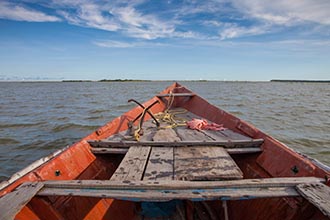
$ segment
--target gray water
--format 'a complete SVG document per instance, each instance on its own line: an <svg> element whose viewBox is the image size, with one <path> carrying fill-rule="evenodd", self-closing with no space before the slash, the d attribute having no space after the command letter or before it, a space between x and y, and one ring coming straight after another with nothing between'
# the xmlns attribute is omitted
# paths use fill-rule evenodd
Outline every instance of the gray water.
<svg viewBox="0 0 330 220"><path fill-rule="evenodd" d="M127 103L128 99L133 98L145 102L173 82L114 82L110 83L90 82L53 82L49 83L39 82L30 83L6 82L0 82L0 181L5 179L34 161L53 152L77 141L102 125L132 108L135 105ZM206 99L211 103L251 123L260 129L286 144L290 147L319 160L328 165L330 164L330 83L285 83L263 82L182 82L182 84Z"/></svg>

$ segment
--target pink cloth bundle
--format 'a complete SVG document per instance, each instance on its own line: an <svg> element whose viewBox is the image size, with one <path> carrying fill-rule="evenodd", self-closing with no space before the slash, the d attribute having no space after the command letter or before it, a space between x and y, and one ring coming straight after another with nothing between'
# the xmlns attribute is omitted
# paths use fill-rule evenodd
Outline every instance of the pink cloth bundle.
<svg viewBox="0 0 330 220"><path fill-rule="evenodd" d="M212 130L221 131L227 129L222 126L224 125L220 125L215 123L208 123L207 120L203 119L195 119L195 118L190 121L186 122L188 128L198 130Z"/></svg>

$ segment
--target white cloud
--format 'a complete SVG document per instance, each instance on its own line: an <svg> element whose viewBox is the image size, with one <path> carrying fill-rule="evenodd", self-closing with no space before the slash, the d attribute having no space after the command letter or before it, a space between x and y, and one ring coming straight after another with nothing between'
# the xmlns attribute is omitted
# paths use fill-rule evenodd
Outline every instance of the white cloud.
<svg viewBox="0 0 330 220"><path fill-rule="evenodd" d="M259 19L272 23L282 25L293 25L302 22L313 22L325 25L330 25L330 0L275 0L234 0L233 3L237 9L250 16Z"/></svg>
<svg viewBox="0 0 330 220"><path fill-rule="evenodd" d="M129 42L123 41L105 40L97 40L99 41L95 41L92 43L100 47L111 48L126 48L141 47L145 48L158 46L156 47L170 46L167 44L154 42L146 41Z"/></svg>
<svg viewBox="0 0 330 220"><path fill-rule="evenodd" d="M60 21L61 19L55 16L48 15L42 12L37 11L20 5L16 5L8 2L0 2L0 18L12 20L22 21L37 22L53 22Z"/></svg>
<svg viewBox="0 0 330 220"><path fill-rule="evenodd" d="M115 1L107 4L91 3L88 1L81 1L78 5L75 1L67 0L63 3L56 2L56 5L65 9L58 11L69 23L82 26L111 31L116 31L125 35L126 36L141 39L145 39L150 40L159 38L170 37L176 34L175 27L175 22L172 20L162 20L155 14L144 14L133 7L137 5L142 1L130 1L127 3L121 1L117 2Z"/></svg>
<svg viewBox="0 0 330 220"><path fill-rule="evenodd" d="M57 13L56 16L49 15L44 12L29 8L23 4L4 2L0 1L0 18L24 21L65 21L71 24L114 32L125 37L134 38L137 40L152 40L160 38L190 39L194 40L231 39L238 38L244 36L253 36L285 30L289 27L315 23L314 27L319 26L323 28L327 28L330 23L330 0L232 0L188 1L177 3L169 1L167 5L160 10L151 3L145 0L123 0L101 1L79 0L54 0L42 4ZM118 47L124 47L129 45L118 44Z"/></svg>
<svg viewBox="0 0 330 220"><path fill-rule="evenodd" d="M82 4L74 5L75 7L76 13L71 13L62 10L58 12L71 24L83 26L90 27L103 30L111 31L115 31L119 29L120 29L120 25L116 23L114 19L110 18L110 15L102 14L103 10L100 6L92 3L80 3Z"/></svg>
<svg viewBox="0 0 330 220"><path fill-rule="evenodd" d="M172 35L175 31L175 27L174 23L170 21L165 21L167 22L161 20L156 16L152 14L143 14L134 8L130 6L124 7L115 7L110 10L110 13L116 17L122 25L122 29L131 36L144 39L154 39L162 37L167 37Z"/></svg>
<svg viewBox="0 0 330 220"><path fill-rule="evenodd" d="M219 27L223 25L224 23L220 21L214 20L205 20L207 21L203 21L202 24L206 26L210 26Z"/></svg>
<svg viewBox="0 0 330 220"><path fill-rule="evenodd" d="M250 36L264 34L268 32L270 32L269 31L267 26L261 26L243 27L239 26L235 24L232 24L228 23L226 24L225 24L223 29L219 33L221 41L222 40L236 38L244 36Z"/></svg>
<svg viewBox="0 0 330 220"><path fill-rule="evenodd" d="M123 42L119 41L108 40L104 41L94 41L93 43L98 46L100 47L111 48L129 48L138 46L138 44L134 43Z"/></svg>

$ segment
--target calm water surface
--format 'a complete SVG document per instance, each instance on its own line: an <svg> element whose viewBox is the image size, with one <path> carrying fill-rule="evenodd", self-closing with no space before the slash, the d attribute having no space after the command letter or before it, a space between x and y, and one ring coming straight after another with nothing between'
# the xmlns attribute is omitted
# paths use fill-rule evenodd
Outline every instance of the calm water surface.
<svg viewBox="0 0 330 220"><path fill-rule="evenodd" d="M0 82L0 181L5 179L34 161L55 151L73 143L102 125L132 108L135 105L127 103L127 99L134 98L141 101L147 100L171 84L171 82L131 82L101 83L97 82L65 83L17 83ZM330 166L330 84L324 83L282 83L260 82L256 83L232 82L183 82L182 84L200 95L213 104L253 124L260 129L283 142L292 148L317 159Z"/></svg>

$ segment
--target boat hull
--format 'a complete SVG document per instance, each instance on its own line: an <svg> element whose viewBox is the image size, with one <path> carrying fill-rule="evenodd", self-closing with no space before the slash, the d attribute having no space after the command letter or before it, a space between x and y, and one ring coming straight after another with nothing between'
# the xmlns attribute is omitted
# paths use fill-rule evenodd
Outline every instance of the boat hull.
<svg viewBox="0 0 330 220"><path fill-rule="evenodd" d="M254 139L262 139L261 152L248 154L236 154L231 156L244 175L244 179L251 179L289 177L315 177L319 178L330 177L330 173L327 167L296 152L282 143L261 131L250 124L216 107L197 95L191 97L184 96L175 98L171 107L178 107L186 109L192 113L215 123L220 124L231 130ZM116 170L125 154L94 154L91 150L90 140L96 141L101 140L128 129L127 121L132 120L141 112L141 108L137 107L101 127L97 130L71 146L37 161L0 184L0 196L6 195L23 183L56 180L109 180ZM196 201L188 198L184 199L184 219L219 219L228 216L232 219L327 219L320 211L307 201L300 197L277 197L275 198L259 198L233 199L224 203L222 199L212 199L212 201ZM49 195L45 197L35 197L17 213L15 219L140 219L141 201L137 201L124 199L98 198L83 196L78 197L58 195L54 196ZM156 96L142 104L146 107L159 100L160 104L154 106L150 109L155 113L163 111L168 107L161 96ZM159 93L164 95L174 93L193 93L189 90L176 83ZM145 119L151 119L150 115L146 114ZM192 213L199 213L198 218ZM203 217L201 213L208 213ZM227 208L223 208L225 203Z"/></svg>

